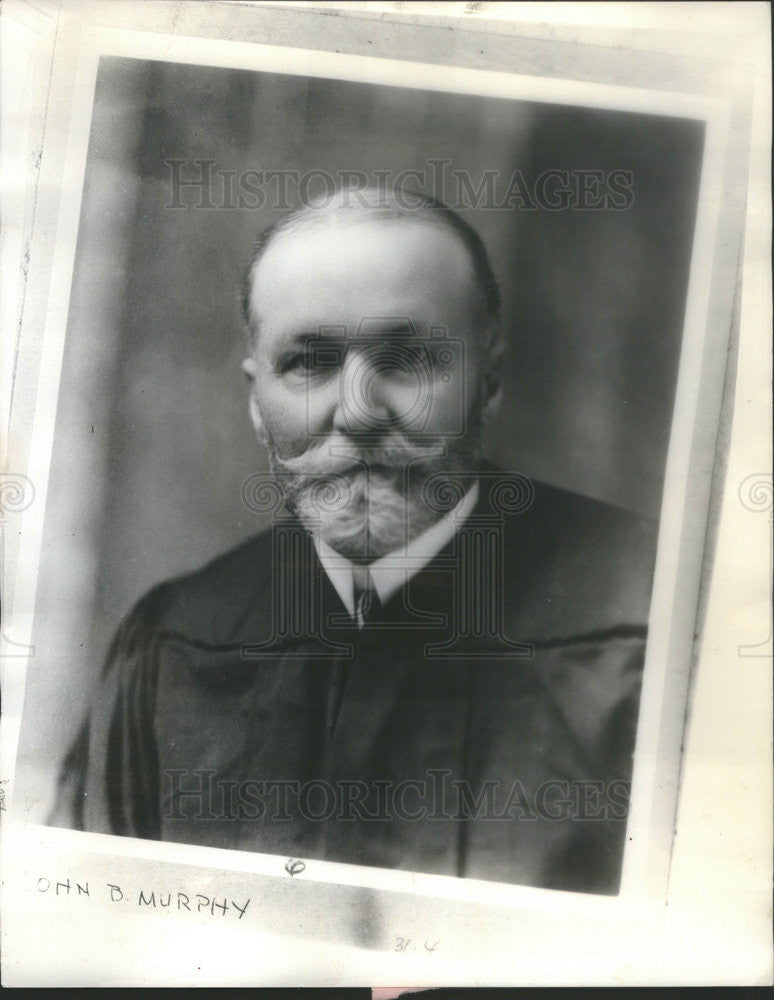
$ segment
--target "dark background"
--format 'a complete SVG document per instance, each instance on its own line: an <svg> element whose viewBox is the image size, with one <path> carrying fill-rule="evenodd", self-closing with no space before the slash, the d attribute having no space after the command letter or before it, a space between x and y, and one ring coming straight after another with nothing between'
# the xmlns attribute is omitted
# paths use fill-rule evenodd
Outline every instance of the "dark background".
<svg viewBox="0 0 774 1000"><path fill-rule="evenodd" d="M517 168L529 181L546 169L632 171L634 202L626 211L461 210L483 237L502 287L507 350L504 405L489 437L488 457L504 467L656 517L659 512L681 338L703 139L701 124L679 119L255 72L112 58L102 60L98 76L63 365L36 616L36 658L28 680L28 706L18 765L45 769L65 749L118 620L153 582L194 568L266 525L240 501L243 480L266 465L248 417L246 384L240 368L245 346L237 291L254 238L284 211L224 206L219 171L294 170L428 171L427 160L447 158L477 186L485 170L499 171L498 192ZM215 160L211 208L196 207L197 191L187 188L177 209L167 159ZM57 697L33 698L43 685Z"/></svg>

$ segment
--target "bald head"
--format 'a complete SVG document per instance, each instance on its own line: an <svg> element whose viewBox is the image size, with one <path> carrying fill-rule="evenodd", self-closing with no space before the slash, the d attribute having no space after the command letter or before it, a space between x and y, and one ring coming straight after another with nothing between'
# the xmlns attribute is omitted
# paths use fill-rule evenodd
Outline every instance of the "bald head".
<svg viewBox="0 0 774 1000"><path fill-rule="evenodd" d="M454 296L462 302L486 349L490 349L496 338L500 308L499 289L484 246L475 230L447 206L427 196L400 190L389 192L379 189L367 189L355 192L344 190L321 202L307 205L285 217L263 233L256 244L242 289L242 307L252 350L255 345L268 304L265 300L266 289L275 287L275 282L262 273L269 269L271 250L292 242L294 257L303 255L306 268L319 271L321 276L337 265L346 268L358 263L339 251L356 242L362 247L362 234L368 230L368 241L388 242L399 256L401 243L414 249L423 240L426 246L424 278L432 268L452 270L447 275L453 281ZM419 274L409 284L417 284Z"/></svg>

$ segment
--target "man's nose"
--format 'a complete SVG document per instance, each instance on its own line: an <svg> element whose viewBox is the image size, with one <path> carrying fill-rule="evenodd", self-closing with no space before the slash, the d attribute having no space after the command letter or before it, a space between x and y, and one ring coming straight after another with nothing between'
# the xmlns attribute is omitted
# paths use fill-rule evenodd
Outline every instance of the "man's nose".
<svg viewBox="0 0 774 1000"><path fill-rule="evenodd" d="M388 388L377 365L367 352L349 349L341 369L338 382L338 398L333 422L336 430L346 434L379 433L390 427L393 422L393 417Z"/></svg>

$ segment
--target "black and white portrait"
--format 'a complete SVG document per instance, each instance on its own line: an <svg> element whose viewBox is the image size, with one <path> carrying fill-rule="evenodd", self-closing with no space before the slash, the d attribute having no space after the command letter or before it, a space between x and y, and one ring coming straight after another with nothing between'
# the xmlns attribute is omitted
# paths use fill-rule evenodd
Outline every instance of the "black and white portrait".
<svg viewBox="0 0 774 1000"><path fill-rule="evenodd" d="M126 216L126 247L104 410L105 482L101 532L92 535L97 565L90 652L106 664L78 663L91 688L85 719L65 760L52 821L91 831L589 892L616 893L620 879L667 443L686 297L704 131L697 121L274 74L108 59L100 66L76 273L86 301L98 296L88 239L106 210ZM93 351L92 313L75 309L67 372ZM118 184L103 193L90 180L100 170L132 181L131 205ZM137 127L131 153L126 151L126 118Z"/></svg>

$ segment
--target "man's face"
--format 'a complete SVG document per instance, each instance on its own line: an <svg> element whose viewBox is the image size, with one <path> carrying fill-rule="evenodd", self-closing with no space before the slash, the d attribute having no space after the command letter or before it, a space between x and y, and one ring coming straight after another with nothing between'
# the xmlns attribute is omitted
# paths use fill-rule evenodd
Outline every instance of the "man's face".
<svg viewBox="0 0 774 1000"><path fill-rule="evenodd" d="M477 458L481 417L482 332L478 327L472 268L464 248L453 234L420 221L363 220L341 222L333 218L280 234L268 248L253 278L252 303L259 330L255 353L244 365L253 382L251 412L289 501L309 527L321 528L325 541L351 558L369 562L424 529L438 517L421 499L421 486L430 474L468 470ZM321 510L314 500L315 485L338 489L340 501Z"/></svg>

